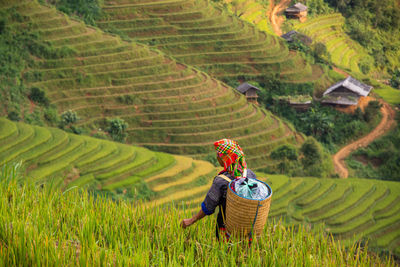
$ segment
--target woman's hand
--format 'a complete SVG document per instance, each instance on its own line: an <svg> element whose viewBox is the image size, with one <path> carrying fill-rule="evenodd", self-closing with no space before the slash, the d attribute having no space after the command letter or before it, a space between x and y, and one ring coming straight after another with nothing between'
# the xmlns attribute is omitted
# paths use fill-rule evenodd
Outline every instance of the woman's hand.
<svg viewBox="0 0 400 267"><path fill-rule="evenodd" d="M181 225L181 227L185 229L186 228L193 224L199 220L206 216L204 212L200 209L200 211L195 215L192 218L188 219L183 219L180 225Z"/></svg>
<svg viewBox="0 0 400 267"><path fill-rule="evenodd" d="M183 219L181 223L181 227L185 229L186 228L193 224L194 223L193 218L189 218L191 219Z"/></svg>

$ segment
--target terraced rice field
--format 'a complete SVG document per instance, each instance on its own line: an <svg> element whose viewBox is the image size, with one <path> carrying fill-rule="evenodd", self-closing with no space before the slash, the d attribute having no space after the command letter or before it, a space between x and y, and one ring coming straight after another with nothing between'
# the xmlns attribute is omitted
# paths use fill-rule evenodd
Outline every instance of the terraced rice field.
<svg viewBox="0 0 400 267"><path fill-rule="evenodd" d="M323 223L325 231L342 240L346 245L355 240L368 240L369 247L391 251L400 256L400 183L365 179L344 179L292 178L280 175L266 175L259 172L258 176L272 187L273 193L269 220L282 219L286 225L310 224L315 225ZM197 212L211 184L210 180L208 184L192 188L189 192L187 188L177 190L164 197L157 198L147 205L151 206L164 204L173 201L177 205L188 204L193 206L192 211Z"/></svg>
<svg viewBox="0 0 400 267"><path fill-rule="evenodd" d="M65 188L75 186L109 191L116 197L132 197L135 193L134 187L143 180L153 193L151 201L147 203L148 208L172 202L177 205L190 204L194 213L198 210L218 170L209 163L182 156L177 156L151 151L146 149L67 133L55 128L45 128L12 122L0 117L0 166L14 162L23 161L23 170L33 181L42 182L51 180ZM273 190L270 219L282 219L288 225L325 223L325 231L347 242L355 239L372 238L368 246L392 250L400 256L400 183L359 179L345 179L291 178L280 175L266 175L258 172L258 178L269 183Z"/></svg>
<svg viewBox="0 0 400 267"><path fill-rule="evenodd" d="M290 127L265 110L246 102L244 97L231 88L203 72L181 64L159 51L137 43L124 42L118 37L107 34L99 30L70 19L53 8L41 5L33 1L21 1L17 3L4 3L4 8L14 6L25 21L14 23L18 28L29 26L32 30L40 33L41 39L50 43L57 49L67 46L75 51L74 55L53 59L35 59L35 66L25 72L24 77L29 86L39 87L45 91L52 104L56 105L60 113L67 110L75 111L81 119L78 124L95 131L100 127L104 129L107 118L121 117L129 124L128 135L128 142L171 153L188 155L200 158L211 152L213 141L226 137L238 140L253 162L252 168L260 169L268 165L268 155L276 146L286 143L297 145L303 141L302 137L296 135Z"/></svg>
<svg viewBox="0 0 400 267"><path fill-rule="evenodd" d="M223 0L224 4L226 5L229 10L238 16L242 19L250 23L255 25L259 30L267 32L269 34L275 34L271 25L269 21L269 15L271 7L269 6L271 5L270 1L248 0L241 0L237 1L227 0Z"/></svg>
<svg viewBox="0 0 400 267"><path fill-rule="evenodd" d="M304 23L300 23L295 26L295 29L311 37L314 42L320 42L325 44L330 55L333 63L338 66L346 69L352 72L361 73L358 64L362 58L368 56L367 52L357 43L350 38L343 30L344 18L340 13L334 13L336 14L323 15L313 19L309 19Z"/></svg>
<svg viewBox="0 0 400 267"><path fill-rule="evenodd" d="M0 166L22 161L23 169L34 182L42 182L50 180L62 187L69 187L73 186L86 187L111 191L129 189L142 179L146 179L168 168L172 168L178 162L173 155L156 152L152 152L146 149L89 137L70 134L55 128L47 128L20 123L15 123L0 117Z"/></svg>
<svg viewBox="0 0 400 267"><path fill-rule="evenodd" d="M184 1L180 0L166 1L130 0L112 0L104 2L103 10L105 14L104 18L96 23L99 27L109 30L118 30L119 33L163 51L184 63L195 66L220 79L233 79L243 77L250 79L263 80L268 79L272 76L277 77L282 81L297 83L304 82L313 82L324 77L321 69L317 70L319 74L317 78L313 74L313 67L305 63L298 53L289 53L287 45L278 37L259 30L254 26L215 6L211 1L201 0L194 0Z"/></svg>

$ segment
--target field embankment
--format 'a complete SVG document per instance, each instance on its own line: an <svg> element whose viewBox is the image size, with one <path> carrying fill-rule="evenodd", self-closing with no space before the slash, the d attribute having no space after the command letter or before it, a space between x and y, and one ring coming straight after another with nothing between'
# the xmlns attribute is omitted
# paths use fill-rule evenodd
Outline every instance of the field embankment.
<svg viewBox="0 0 400 267"><path fill-rule="evenodd" d="M22 171L29 181L40 183L50 183L65 189L78 187L107 193L116 199L148 199L146 206L160 206L172 202L178 205L190 205L191 211L197 211L211 185L214 176L218 173L218 169L209 163L189 158L150 151L146 149L97 139L69 134L54 128L46 128L11 122L0 118L0 165L22 161ZM261 173L257 176L269 183L273 190L270 218L283 219L286 225L315 224L324 223L326 226L324 231L344 240L346 245L353 240L365 240L370 238L370 248L391 250L399 255L400 231L394 225L400 224L400 205L398 205L400 190L400 183L358 179L345 179L290 178L278 175L266 175Z"/></svg>
<svg viewBox="0 0 400 267"><path fill-rule="evenodd" d="M269 112L246 102L245 98L231 88L205 73L179 63L159 51L138 43L122 41L119 37L105 33L96 28L90 27L69 18L55 9L41 5L33 1L21 1L17 3L1 3L4 9L11 8L9 13L20 17L17 21L10 15L6 24L16 30L24 28L30 33L40 36L39 41L46 43L57 51L70 51L66 55L50 58L45 55L35 59L32 66L24 70L24 82L30 87L38 88L46 94L51 105L55 106L59 113L70 110L76 113L82 119L75 125L96 132L104 133L103 129L107 129L107 119L120 117L129 125L127 142L161 151L203 158L212 151L212 143L216 140L227 137L237 139L252 160L254 169L264 168L271 151L281 144L290 143L298 146L302 140L296 137L293 129Z"/></svg>
<svg viewBox="0 0 400 267"><path fill-rule="evenodd" d="M336 13L334 14L322 15L315 18L308 19L306 22L296 24L294 28L312 38L314 42L320 42L326 45L327 50L330 55L332 62L337 66L343 68L348 71L350 71L359 75L362 73L360 69L360 62L370 57L365 49L361 45L354 41L345 33L343 28L345 19L341 14Z"/></svg>
<svg viewBox="0 0 400 267"><path fill-rule="evenodd" d="M97 25L103 29L109 30L159 49L180 61L197 67L216 77L225 81L236 80L256 80L261 82L276 78L283 82L296 84L309 82L314 83L323 81L326 77L321 67L308 64L299 53L289 52L288 46L277 36L260 31L253 25L249 24L209 1L170 1L166 2L154 1L134 1L119 0L117 1L105 1L103 6L104 18L96 21Z"/></svg>

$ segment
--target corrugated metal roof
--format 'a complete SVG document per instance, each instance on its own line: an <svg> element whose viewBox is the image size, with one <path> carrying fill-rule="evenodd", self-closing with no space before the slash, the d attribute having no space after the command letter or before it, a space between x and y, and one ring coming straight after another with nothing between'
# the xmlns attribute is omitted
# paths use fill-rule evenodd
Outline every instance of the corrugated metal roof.
<svg viewBox="0 0 400 267"><path fill-rule="evenodd" d="M325 95L329 94L341 86L342 86L355 93L361 96L367 96L372 89L374 87L365 84L355 79L350 76L349 75L346 79L337 83L326 90L323 95L325 96Z"/></svg>
<svg viewBox="0 0 400 267"><path fill-rule="evenodd" d="M246 82L244 83L243 83L236 88L239 92L243 93L243 94L250 89L253 88L257 90L261 90L260 89Z"/></svg>
<svg viewBox="0 0 400 267"><path fill-rule="evenodd" d="M286 11L292 12L299 11L305 11L309 8L308 7L301 3L296 3L296 4L286 9Z"/></svg>
<svg viewBox="0 0 400 267"><path fill-rule="evenodd" d="M293 35L299 34L298 33L298 32L294 30L292 30L286 33L281 36L283 38L290 42L293 41Z"/></svg>

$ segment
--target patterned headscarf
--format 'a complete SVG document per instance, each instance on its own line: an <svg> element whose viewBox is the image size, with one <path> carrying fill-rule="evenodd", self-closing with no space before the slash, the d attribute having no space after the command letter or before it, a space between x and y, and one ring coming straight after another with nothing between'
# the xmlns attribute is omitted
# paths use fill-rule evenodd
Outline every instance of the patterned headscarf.
<svg viewBox="0 0 400 267"><path fill-rule="evenodd" d="M224 170L219 173L228 172L235 178L242 177L243 173L247 166L245 159L244 152L236 141L229 139L222 139L215 142L214 145L218 155L224 162Z"/></svg>

